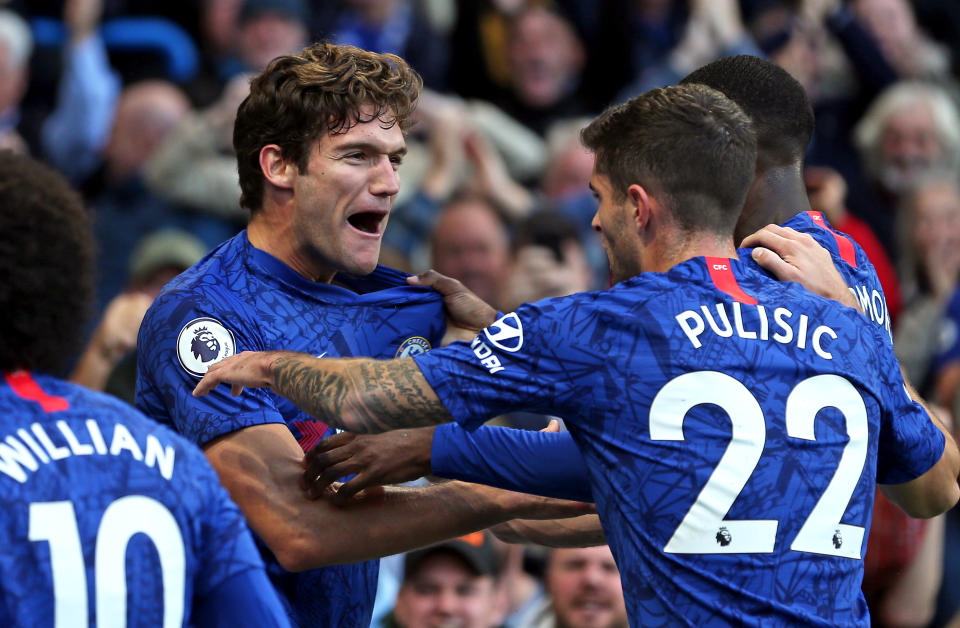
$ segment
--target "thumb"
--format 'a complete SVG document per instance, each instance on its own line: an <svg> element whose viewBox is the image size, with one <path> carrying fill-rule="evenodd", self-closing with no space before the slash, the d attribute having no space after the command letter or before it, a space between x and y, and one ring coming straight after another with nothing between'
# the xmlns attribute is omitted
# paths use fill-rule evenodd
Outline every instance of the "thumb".
<svg viewBox="0 0 960 628"><path fill-rule="evenodd" d="M559 423L557 419L550 419L548 425L540 430L542 432L559 432L560 430Z"/></svg>

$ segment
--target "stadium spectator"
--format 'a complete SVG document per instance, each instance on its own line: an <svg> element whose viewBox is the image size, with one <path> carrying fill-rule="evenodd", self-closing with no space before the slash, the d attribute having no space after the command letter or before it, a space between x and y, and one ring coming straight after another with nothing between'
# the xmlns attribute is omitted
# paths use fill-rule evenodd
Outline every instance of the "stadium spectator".
<svg viewBox="0 0 960 628"><path fill-rule="evenodd" d="M960 276L960 183L953 176L941 176L922 183L907 196L898 214L903 218L901 232L901 274L903 278L906 301L903 313L895 328L895 350L909 378L924 394L932 392L931 369L933 360L940 348L942 321L947 304L956 290Z"/></svg>
<svg viewBox="0 0 960 628"><path fill-rule="evenodd" d="M595 286L584 248L572 223L563 216L551 211L542 211L530 215L517 225L511 250L510 266L505 278L499 302L504 311L512 311L522 303L587 291Z"/></svg>
<svg viewBox="0 0 960 628"><path fill-rule="evenodd" d="M239 108L233 132L244 206L252 211L249 226L166 287L148 311L139 335L137 405L153 418L174 427L201 446L263 543L273 582L286 598L288 610L297 625L344 626L369 625L377 577L377 558L476 530L515 516L583 506L552 505L535 498L456 483L375 493L349 508L338 508L326 499L308 501L298 482L304 453L330 430L270 393L253 402L225 395L203 399L183 396L213 362L242 349L295 346L317 355L371 355L385 357L418 353L441 343L454 326L444 324L443 296L422 286L360 294L329 284L338 272L364 276L375 271L382 233L400 184L397 171L405 149L403 129L419 93L420 79L401 59L328 44L316 44L295 55L276 58L251 84L251 92ZM471 330L494 316L486 306L463 317ZM475 300L454 285L446 295L471 307Z"/></svg>
<svg viewBox="0 0 960 628"><path fill-rule="evenodd" d="M491 534L483 532L475 533L406 553L404 575L393 612L384 619L382 628L429 628L443 626L457 626L461 628L494 628L500 625L504 616L503 602L497 582L498 567Z"/></svg>
<svg viewBox="0 0 960 628"><path fill-rule="evenodd" d="M518 628L627 628L627 617L619 571L609 547L602 545L588 548L558 548L550 550L544 577L547 596L539 607L529 616L520 622Z"/></svg>
<svg viewBox="0 0 960 628"><path fill-rule="evenodd" d="M856 199L861 207L850 207L871 226L892 260L898 262L895 231L897 209L906 194L925 178L939 174L956 176L960 163L960 111L945 90L934 85L914 82L901 82L887 89L874 101L854 130L855 143L861 155L865 173L872 186L872 196Z"/></svg>
<svg viewBox="0 0 960 628"><path fill-rule="evenodd" d="M129 282L125 290L111 300L102 315L90 339L70 375L70 381L98 391L105 391L133 405L136 380L136 360L135 351L139 327L149 306L166 283L201 259L206 251L204 245L189 233L166 229L149 235L138 243L130 259L128 272Z"/></svg>
<svg viewBox="0 0 960 628"><path fill-rule="evenodd" d="M454 200L444 207L436 219L431 237L431 266L440 273L457 279L484 301L495 306L500 302L500 292L508 275L510 244L508 231L496 209L482 197L472 196Z"/></svg>
<svg viewBox="0 0 960 628"><path fill-rule="evenodd" d="M9 280L0 289L0 305L5 313L0 351L2 425L5 453L0 478L5 516L0 527L0 540L5 548L0 563L0 624L24 626L55 625L101 625L114 621L170 626L289 625L241 515L222 488L209 464L194 446L115 399L54 377L77 343L92 294L93 248L88 217L79 196L58 173L38 162L0 150L0 264Z"/></svg>
<svg viewBox="0 0 960 628"><path fill-rule="evenodd" d="M21 153L29 152L28 142L21 134L18 129L21 117L20 104L27 88L30 55L32 51L33 41L28 24L17 14L10 10L0 8L0 149L16 150Z"/></svg>
<svg viewBox="0 0 960 628"><path fill-rule="evenodd" d="M950 68L950 58L946 47L930 38L918 25L913 7L908 0L852 0L851 5L859 20L866 26L882 47L886 58L895 66L902 79L927 79L934 80L947 78Z"/></svg>
<svg viewBox="0 0 960 628"><path fill-rule="evenodd" d="M541 135L545 134L550 125L558 120L588 114L587 107L579 91L585 60L583 44L574 28L561 13L543 7L534 6L524 9L512 17L509 23L507 49L510 72L510 91L495 101L506 113Z"/></svg>
<svg viewBox="0 0 960 628"><path fill-rule="evenodd" d="M435 29L424 13L423 3L412 0L337 0L318 4L314 10L312 30L315 39L321 39L332 43L351 45L374 52L394 54L403 57L422 77L426 86L436 90L446 90L449 70L449 44L445 35Z"/></svg>

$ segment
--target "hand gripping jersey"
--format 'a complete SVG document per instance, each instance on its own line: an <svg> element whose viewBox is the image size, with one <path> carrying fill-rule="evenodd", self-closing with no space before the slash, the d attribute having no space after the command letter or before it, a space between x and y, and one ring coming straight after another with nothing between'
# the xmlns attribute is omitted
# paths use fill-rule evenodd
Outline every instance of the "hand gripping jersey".
<svg viewBox="0 0 960 628"><path fill-rule="evenodd" d="M261 560L241 513L229 498L206 459L195 446L116 399L51 377L23 372L7 373L0 382L0 494L4 515L0 529L0 626L135 626L238 625L245 618L259 626L288 626L287 618L265 574Z"/></svg>
<svg viewBox="0 0 960 628"><path fill-rule="evenodd" d="M152 418L170 425L199 445L244 427L267 423L285 423L306 452L330 431L326 425L300 412L292 403L262 388L234 398L224 386L201 398L192 398L191 391L211 363L243 350L287 349L320 356L393 358L412 355L438 344L445 330L441 296L432 289L401 287L360 295L341 287L308 281L276 258L252 246L243 231L167 285L148 312L141 326L138 344L137 406ZM286 573L264 547L268 570L275 585L285 598L294 623L304 626L352 627L369 625L377 578L377 561L323 568L299 573Z"/></svg>
<svg viewBox="0 0 960 628"><path fill-rule="evenodd" d="M721 258L694 258L664 273L644 273L605 291L541 301L506 315L469 343L460 343L413 358L455 420L471 430L490 417L516 408L563 416L584 458L593 495L621 573L632 625L869 625L860 585L875 482L898 483L918 477L940 459L944 437L906 393L885 331L855 311L811 294L797 284L772 280L753 263Z"/></svg>

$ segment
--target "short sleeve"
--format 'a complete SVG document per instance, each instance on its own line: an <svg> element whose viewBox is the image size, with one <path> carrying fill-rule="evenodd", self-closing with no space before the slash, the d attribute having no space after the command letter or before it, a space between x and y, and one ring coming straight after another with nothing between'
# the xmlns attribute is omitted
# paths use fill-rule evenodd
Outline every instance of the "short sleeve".
<svg viewBox="0 0 960 628"><path fill-rule="evenodd" d="M578 328L578 312L593 292L521 306L518 310L504 315L470 342L461 342L414 357L417 364L441 401L455 420L468 429L474 429L488 419L511 410L526 410L569 417L576 415L604 366L604 359L584 341L590 335L586 329Z"/></svg>
<svg viewBox="0 0 960 628"><path fill-rule="evenodd" d="M908 393L896 362L891 356L884 371L890 374L886 379L885 394L879 440L877 464L877 482L883 484L895 484L910 481L922 475L938 462L944 450L946 439L921 405L913 400Z"/></svg>
<svg viewBox="0 0 960 628"><path fill-rule="evenodd" d="M240 351L265 349L254 326L247 322L241 312L223 307L212 307L206 298L191 295L183 296L175 292L163 295L152 305L142 323L138 341L138 369L136 407L152 418L170 425L189 440L200 446L219 436L253 425L283 422L272 393L265 389L251 389L234 398L228 386L221 386L204 397L193 397L192 390L211 364Z"/></svg>

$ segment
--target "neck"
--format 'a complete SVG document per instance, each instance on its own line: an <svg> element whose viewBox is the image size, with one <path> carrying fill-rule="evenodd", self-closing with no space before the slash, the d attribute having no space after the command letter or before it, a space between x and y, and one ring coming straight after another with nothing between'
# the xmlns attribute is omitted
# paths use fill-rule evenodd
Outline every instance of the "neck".
<svg viewBox="0 0 960 628"><path fill-rule="evenodd" d="M310 281L326 283L331 283L336 272L303 254L299 245L296 230L291 219L282 212L264 208L253 214L247 228L247 235L251 245L270 254L281 261L293 270Z"/></svg>
<svg viewBox="0 0 960 628"><path fill-rule="evenodd" d="M796 162L790 165L769 167L757 173L749 191L734 236L735 242L740 243L742 239L769 224L780 224L796 214L810 209L802 174L802 163Z"/></svg>
<svg viewBox="0 0 960 628"><path fill-rule="evenodd" d="M731 237L705 232L680 234L646 249L643 261L643 270L653 272L665 272L674 266L695 257L708 257L737 258L736 248Z"/></svg>

